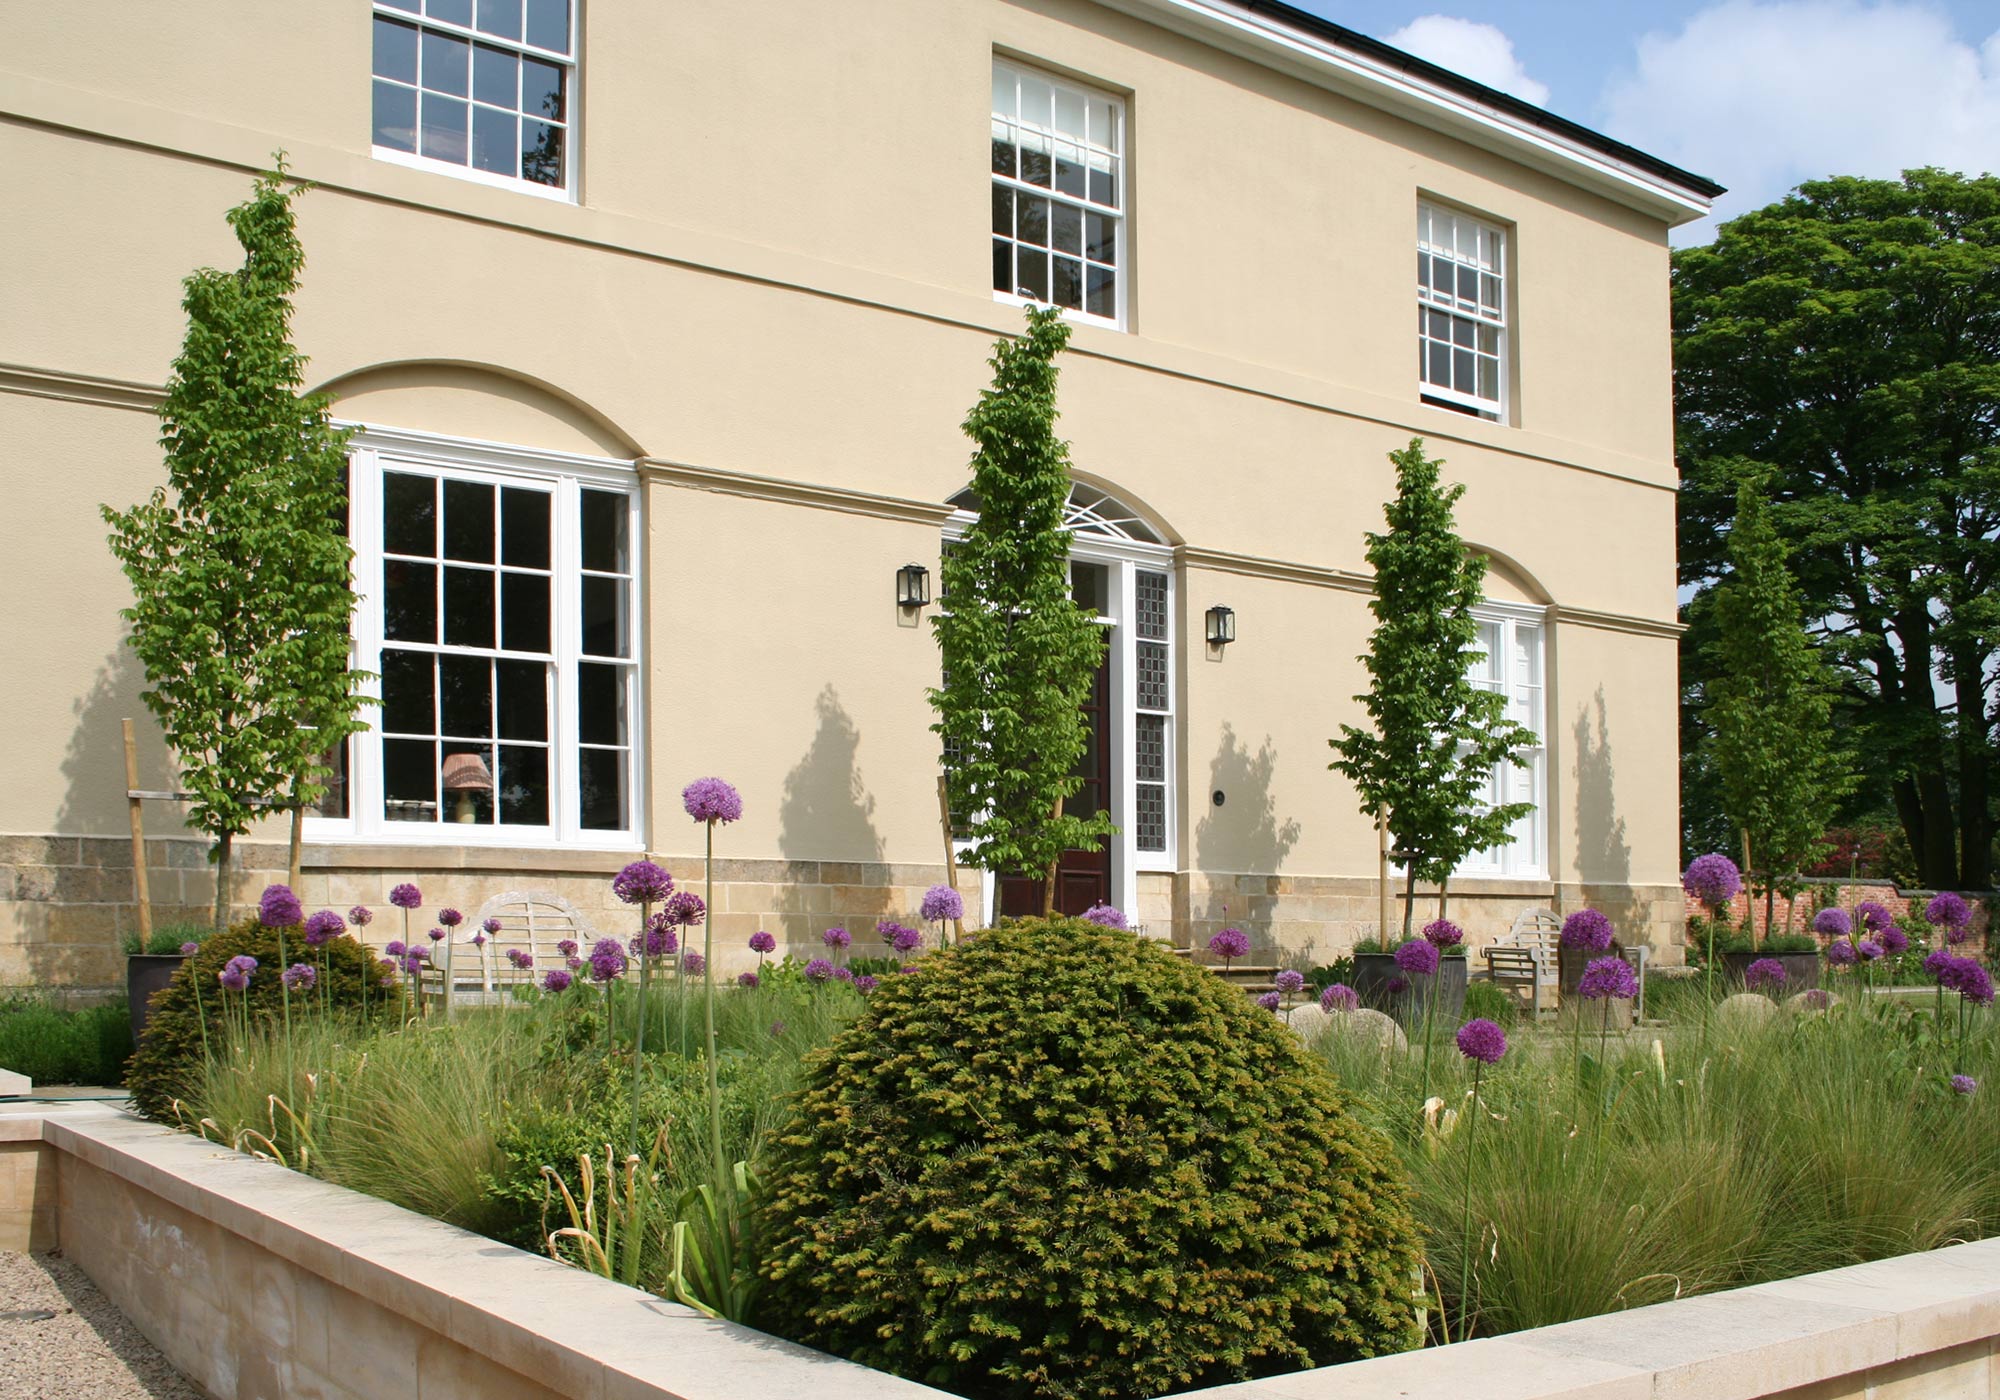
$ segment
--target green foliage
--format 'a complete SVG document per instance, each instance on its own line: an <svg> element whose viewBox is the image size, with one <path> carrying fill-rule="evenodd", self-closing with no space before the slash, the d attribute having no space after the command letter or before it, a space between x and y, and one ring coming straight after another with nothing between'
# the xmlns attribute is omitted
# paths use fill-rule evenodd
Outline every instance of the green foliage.
<svg viewBox="0 0 2000 1400"><path fill-rule="evenodd" d="M766 1323L809 1344L970 1396L1140 1396L1404 1349L1416 1342L1411 1290L1418 1257L1403 1189L1382 1142L1350 1119L1345 1095L1283 1025L1219 979L1128 933L1064 919L1014 922L925 961L918 972L883 984L864 1015L818 1059L766 1167Z"/></svg>
<svg viewBox="0 0 2000 1400"><path fill-rule="evenodd" d="M323 788L329 750L359 728L357 676L349 670L350 552L345 530L344 431L333 429L325 396L302 394L305 360L290 343L291 302L304 261L281 168L258 179L252 197L227 216L246 254L240 270L198 270L183 283L187 332L160 410L168 483L130 511L102 510L135 599L122 613L149 683L143 697L177 758L190 824L211 836L220 869L216 925L224 920L228 840L246 831L259 807L314 800Z"/></svg>
<svg viewBox="0 0 2000 1400"><path fill-rule="evenodd" d="M1468 553L1454 528L1454 507L1466 488L1440 486L1440 460L1426 457L1421 439L1390 455L1398 476L1398 497L1386 506L1387 533L1368 533L1367 557L1374 570L1372 610L1377 621L1364 662L1371 678L1370 691L1358 697L1374 723L1371 731L1346 724L1330 743L1339 756L1330 766L1353 782L1365 815L1386 807L1397 854L1412 892L1418 878L1442 883L1473 852L1510 842L1512 825L1532 810L1532 804L1514 803L1486 809L1482 799L1491 773L1499 762L1526 763L1516 751L1537 741L1531 731L1507 718L1505 697L1473 682L1469 669L1479 653L1479 628L1470 611L1481 599L1486 560ZM1405 902L1404 937L1408 936L1413 898Z"/></svg>
<svg viewBox="0 0 2000 1400"><path fill-rule="evenodd" d="M1979 889L1991 886L1993 715L1984 690L2000 650L2000 495L2000 418L1991 409L2000 396L2000 180L1920 168L1893 180L1838 178L1805 183L1790 197L1726 223L1712 243L1673 253L1677 439L1682 477L1681 582L1706 590L1726 567L1727 527L1743 480L1767 481L1776 530L1790 547L1809 622L1824 635L1842 682L1845 721L1867 776L1868 803L1855 812L1823 812L1826 824L1877 813L1902 825L1922 886ZM1690 604L1682 659L1693 702L1685 752L1700 757L1706 689L1724 675L1704 597ZM1690 850L1735 848L1711 817L1717 798L1699 763L1690 766L1689 824L1707 836Z"/></svg>
<svg viewBox="0 0 2000 1400"><path fill-rule="evenodd" d="M70 1009L44 994L15 992L0 997L0 1066L28 1076L38 1086L52 1084L114 1086L123 1082L126 1062L133 1050L128 1006L123 997L100 1005Z"/></svg>
<svg viewBox="0 0 2000 1400"><path fill-rule="evenodd" d="M280 1020L283 1004L278 934L252 917L214 935L180 965L169 985L154 997L145 1035L133 1055L126 1080L136 1108L148 1117L176 1123L174 1101L196 1099L206 1059L223 1056L246 1015L252 1028ZM372 954L352 937L336 938L316 952L305 947L296 928L287 932L285 954L291 961L310 963L319 973L317 988L291 994L294 1026L330 1012L360 1012L365 993L373 1015L395 1020L404 1002L397 987L378 985L384 975ZM258 969L244 993L223 992L217 977L230 958L246 954L258 960Z"/></svg>
<svg viewBox="0 0 2000 1400"><path fill-rule="evenodd" d="M1113 830L1107 814L1062 811L1083 783L1074 770L1089 737L1080 711L1102 659L1105 640L1093 616L1072 600L1068 562L1069 534L1062 523L1071 483L1068 445L1055 435L1057 378L1055 358L1067 343L1070 329L1057 308L1030 308L1024 337L999 341L990 361L995 377L963 424L977 446L971 467L979 517L941 562L943 606L931 620L942 654L943 684L928 692L944 747L951 809L971 843L961 860L996 873L1044 876L1052 882L1055 860L1068 848L1094 848Z"/></svg>
<svg viewBox="0 0 2000 1400"><path fill-rule="evenodd" d="M1759 484L1748 479L1739 486L1737 512L1729 540L1730 572L1715 589L1713 603L1717 632L1708 700L1712 757L1731 825L1749 834L1752 857L1769 893L1781 878L1794 875L1816 858L1831 809L1854 784L1832 735L1833 684L1815 644L1804 628L1801 603Z"/></svg>
<svg viewBox="0 0 2000 1400"><path fill-rule="evenodd" d="M1485 1018L1506 1027L1515 1019L1519 999L1490 981L1469 980L1466 987L1462 1013L1463 1020Z"/></svg>
<svg viewBox="0 0 2000 1400"><path fill-rule="evenodd" d="M121 947L127 955L145 954L158 955L178 954L184 943L205 941L214 930L207 925L169 924L154 928L142 948L140 935L136 929L128 931L121 938Z"/></svg>
<svg viewBox="0 0 2000 1400"><path fill-rule="evenodd" d="M1354 971L1353 957L1351 953L1328 964L1316 965L1304 970L1307 994L1315 997L1328 986L1338 983L1351 985ZM1358 944L1351 952L1369 951Z"/></svg>

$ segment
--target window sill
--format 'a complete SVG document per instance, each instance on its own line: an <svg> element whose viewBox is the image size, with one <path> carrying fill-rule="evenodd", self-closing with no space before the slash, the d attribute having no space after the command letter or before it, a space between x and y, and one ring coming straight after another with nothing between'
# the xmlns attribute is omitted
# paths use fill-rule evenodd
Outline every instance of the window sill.
<svg viewBox="0 0 2000 1400"><path fill-rule="evenodd" d="M507 868L515 871L528 865L537 870L612 874L643 853L643 846L634 839L620 837L618 844L582 845L574 842L533 844L467 844L430 840L390 841L377 836L356 837L314 833L307 829L302 848L302 863L317 869L355 870L384 868L449 870Z"/></svg>
<svg viewBox="0 0 2000 1400"><path fill-rule="evenodd" d="M1059 307L1063 318L1075 325L1096 327L1118 333L1125 333L1127 328L1122 318L1109 318L1067 307ZM995 304L1023 308L1033 307L1046 308L1055 304L994 290L992 296Z"/></svg>
<svg viewBox="0 0 2000 1400"><path fill-rule="evenodd" d="M381 146L371 146L371 153L377 160L493 188L501 189L555 202L574 205L579 202L571 188L548 186L516 176L498 175L470 167Z"/></svg>

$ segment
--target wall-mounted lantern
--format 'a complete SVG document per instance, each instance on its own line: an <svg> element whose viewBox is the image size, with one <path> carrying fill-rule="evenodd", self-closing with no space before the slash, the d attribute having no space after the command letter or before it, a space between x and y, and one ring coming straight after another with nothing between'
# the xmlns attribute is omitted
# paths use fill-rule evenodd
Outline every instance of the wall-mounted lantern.
<svg viewBox="0 0 2000 1400"><path fill-rule="evenodd" d="M929 571L922 564L912 563L899 568L896 573L896 594L899 607L910 609L922 608L931 601Z"/></svg>
<svg viewBox="0 0 2000 1400"><path fill-rule="evenodd" d="M1226 606L1216 605L1206 609L1206 640L1212 646L1225 646L1237 639L1234 610Z"/></svg>

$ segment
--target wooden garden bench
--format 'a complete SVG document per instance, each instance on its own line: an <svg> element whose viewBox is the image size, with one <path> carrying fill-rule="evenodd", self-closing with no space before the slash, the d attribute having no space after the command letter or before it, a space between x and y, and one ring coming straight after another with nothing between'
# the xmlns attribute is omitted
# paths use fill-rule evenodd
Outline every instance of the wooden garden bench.
<svg viewBox="0 0 2000 1400"><path fill-rule="evenodd" d="M1543 989L1555 993L1559 983L1558 955L1561 918L1553 910L1536 907L1517 916L1509 933L1482 950L1489 980L1503 989L1526 988L1537 1019L1543 1010Z"/></svg>
<svg viewBox="0 0 2000 1400"><path fill-rule="evenodd" d="M515 892L490 899L453 931L451 957L451 997L455 1005L499 1005L511 1002L514 989L534 984L550 969L567 966L558 944L566 940L576 942L581 957L600 936L584 917L565 900L552 894ZM423 976L424 995L436 999L444 994L445 956L440 946ZM534 959L531 968L519 969L507 958L510 949L528 953ZM472 942L488 919L499 919L500 931L486 935L483 945Z"/></svg>

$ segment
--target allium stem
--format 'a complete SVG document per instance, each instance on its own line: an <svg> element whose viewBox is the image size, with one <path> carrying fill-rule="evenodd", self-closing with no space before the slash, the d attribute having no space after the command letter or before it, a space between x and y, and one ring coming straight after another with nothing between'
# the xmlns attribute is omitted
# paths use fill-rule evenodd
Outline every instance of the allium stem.
<svg viewBox="0 0 2000 1400"><path fill-rule="evenodd" d="M704 994L705 1044L710 1144L714 1177L719 1189L727 1190L730 1179L722 1149L714 1003L713 937L715 918L713 898L713 837L715 821L712 817L705 825L707 844L704 872L704 894L706 913L704 920Z"/></svg>
<svg viewBox="0 0 2000 1400"><path fill-rule="evenodd" d="M632 1080L632 1109L627 1138L627 1158L636 1157L638 1127L642 1104L643 1052L644 1033L647 1017L647 998L650 963L647 941L650 935L650 901L643 901L638 948L639 973Z"/></svg>
<svg viewBox="0 0 2000 1400"><path fill-rule="evenodd" d="M1473 1091L1465 1110L1466 1152L1461 1227L1461 1266L1458 1292L1460 1305L1459 1334L1461 1340L1467 1339L1471 1313L1469 1289L1470 1267L1472 1255L1471 1222L1474 1135L1479 1114L1479 1090L1483 1061L1475 1058Z"/></svg>
<svg viewBox="0 0 2000 1400"><path fill-rule="evenodd" d="M288 1101L294 1099L293 1084L294 1067L293 1058L293 1041L289 991L289 983L282 974L290 965L287 956L284 929L282 925L276 928L279 958L281 997L283 1009L285 1044L285 1094Z"/></svg>

